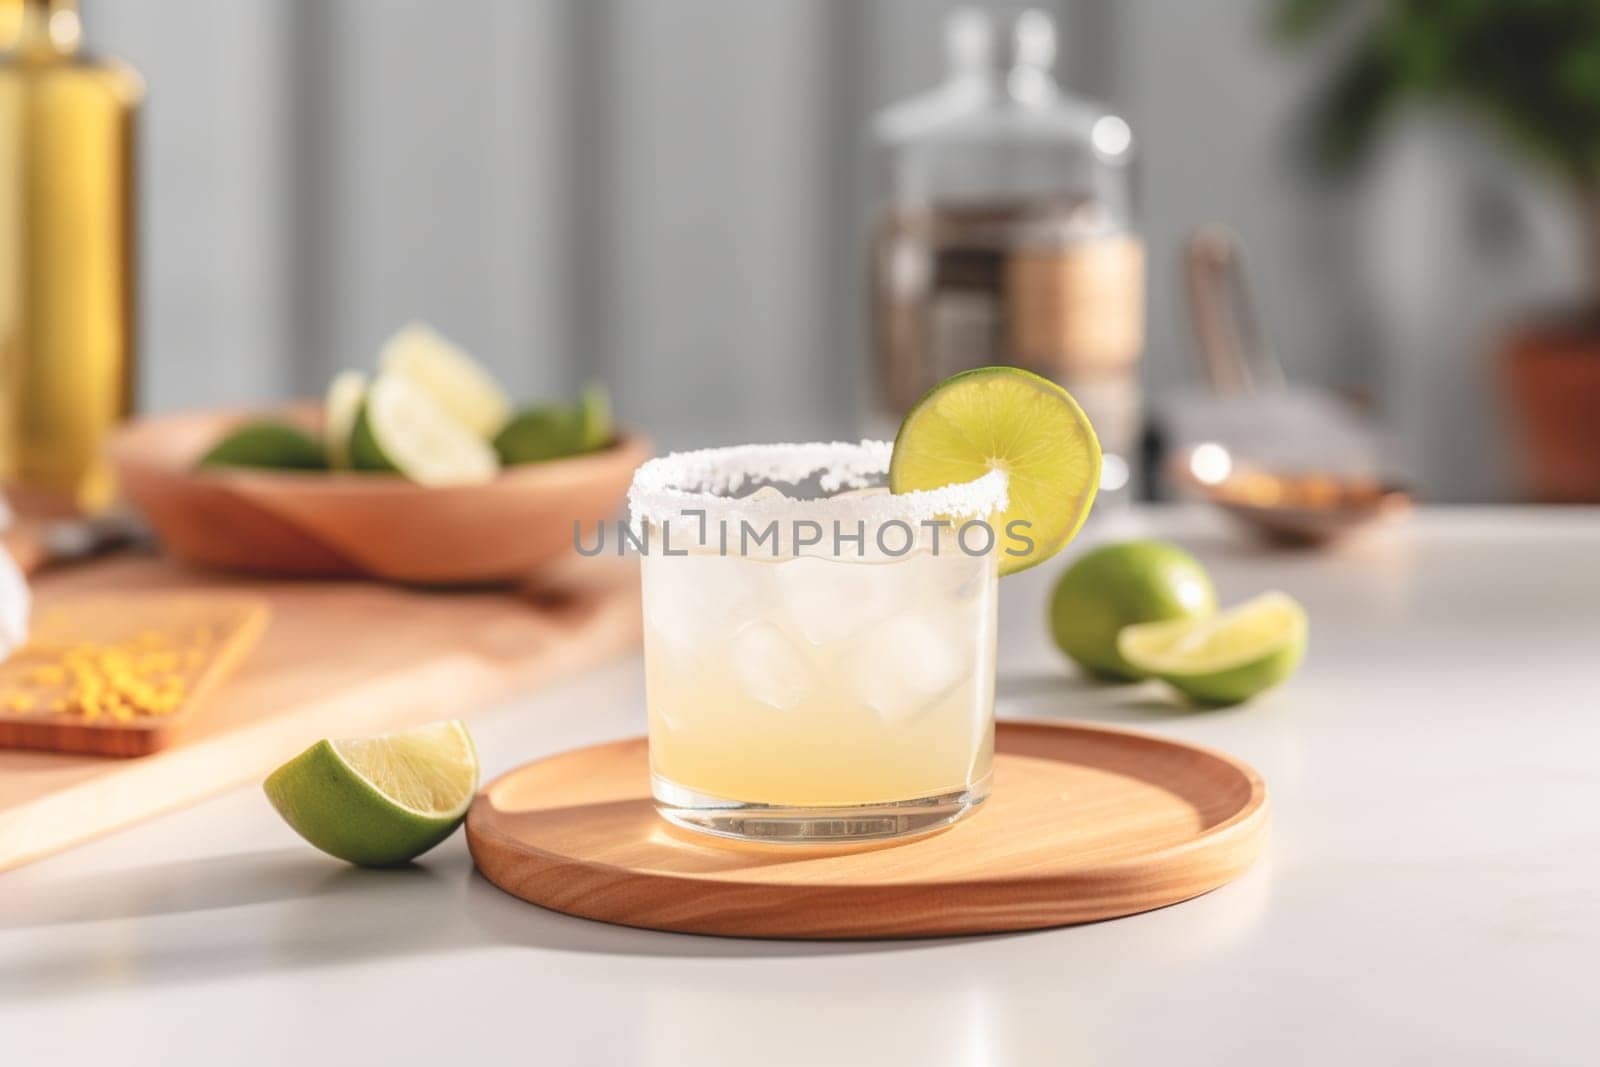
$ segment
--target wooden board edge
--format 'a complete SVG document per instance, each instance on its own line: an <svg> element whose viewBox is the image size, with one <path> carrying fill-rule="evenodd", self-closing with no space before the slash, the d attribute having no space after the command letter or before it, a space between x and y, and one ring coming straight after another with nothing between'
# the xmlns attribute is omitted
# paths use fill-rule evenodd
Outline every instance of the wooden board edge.
<svg viewBox="0 0 1600 1067"><path fill-rule="evenodd" d="M359 736L425 723L453 715L468 718L504 698L544 681L575 676L624 654L633 645L611 637L598 646L582 642L553 669L508 672L472 653L457 653L370 682L285 715L133 759L107 761L118 781L111 785L97 779L0 812L0 873L101 837L157 815L176 810L264 776L315 740L327 736ZM200 766L220 752L245 755L237 772L213 778ZM180 788L157 790L150 784L159 779L167 786L176 773ZM278 737L287 724L296 727L293 741ZM434 689L451 695L443 699L427 695Z"/></svg>

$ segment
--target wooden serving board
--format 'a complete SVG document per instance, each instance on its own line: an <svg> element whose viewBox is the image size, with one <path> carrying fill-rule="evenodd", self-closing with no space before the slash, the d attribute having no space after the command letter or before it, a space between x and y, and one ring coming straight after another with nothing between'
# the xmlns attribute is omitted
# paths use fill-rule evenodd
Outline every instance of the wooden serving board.
<svg viewBox="0 0 1600 1067"><path fill-rule="evenodd" d="M494 699L577 671L634 647L640 630L637 569L601 560L583 560L526 589L445 593L358 582L252 580L200 572L154 558L125 556L44 573L34 583L35 612L86 594L124 597L130 606L155 593L260 597L270 608L270 621L256 646L206 700L173 746L141 758L123 759L24 751L0 751L0 871L249 780L256 780L320 737L365 734L467 713Z"/></svg>
<svg viewBox="0 0 1600 1067"><path fill-rule="evenodd" d="M1170 905L1210 891L1242 873L1263 850L1267 825L1266 785L1251 768L1224 755L1176 741L1090 726L1008 722L997 725L994 793L978 811L943 832L897 844L832 849L797 845L744 845L677 828L657 816L650 798L646 741L637 739L590 747L530 763L490 783L475 800L467 821L469 847L480 871L514 896L561 912L613 923L671 931L753 937L825 939L933 936L1021 930L1118 917Z"/></svg>

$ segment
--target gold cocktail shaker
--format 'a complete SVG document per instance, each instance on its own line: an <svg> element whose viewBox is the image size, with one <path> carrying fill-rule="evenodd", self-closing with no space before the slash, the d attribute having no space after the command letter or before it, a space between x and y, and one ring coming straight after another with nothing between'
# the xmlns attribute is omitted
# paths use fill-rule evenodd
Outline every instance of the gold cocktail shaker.
<svg viewBox="0 0 1600 1067"><path fill-rule="evenodd" d="M54 514L97 510L109 503L113 488L103 446L110 431L130 410L134 371L134 179L135 119L144 88L138 74L124 65L79 53L80 27L76 0L0 0L0 211L0 480L17 511Z"/></svg>

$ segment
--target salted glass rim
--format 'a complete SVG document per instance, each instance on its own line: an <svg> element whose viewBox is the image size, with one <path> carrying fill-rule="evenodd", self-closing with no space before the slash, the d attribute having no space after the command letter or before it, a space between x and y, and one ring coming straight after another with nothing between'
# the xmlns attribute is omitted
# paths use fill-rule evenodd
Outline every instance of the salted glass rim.
<svg viewBox="0 0 1600 1067"><path fill-rule="evenodd" d="M1007 474L996 468L972 481L911 493L821 497L813 499L733 495L752 483L796 484L816 475L820 489L829 494L867 487L888 473L893 446L889 441L864 440L857 442L824 442L745 445L677 452L648 460L636 470L627 498L633 523L681 521L685 513L704 511L708 520L775 519L786 518L880 524L897 520L912 524L942 519L985 519L1008 508Z"/></svg>

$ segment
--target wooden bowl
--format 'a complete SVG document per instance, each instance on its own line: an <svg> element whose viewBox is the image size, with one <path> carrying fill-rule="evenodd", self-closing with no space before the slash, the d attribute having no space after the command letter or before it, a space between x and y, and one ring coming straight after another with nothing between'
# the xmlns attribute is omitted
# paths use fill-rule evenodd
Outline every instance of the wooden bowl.
<svg viewBox="0 0 1600 1067"><path fill-rule="evenodd" d="M111 457L123 495L142 513L174 556L197 564L278 576L371 577L406 583L441 585L492 583L519 579L572 549L574 521L590 527L619 513L634 471L651 453L645 438L627 432L605 450L566 459L509 468L484 486L422 487L396 475L355 472L304 472L195 468L196 459L234 425L263 412L186 412L137 420L118 430L110 445ZM264 413L316 430L321 410L310 405Z"/></svg>

